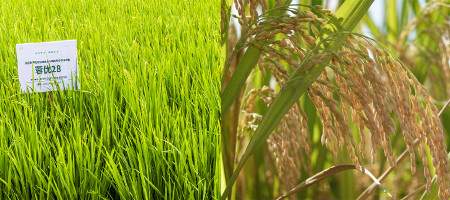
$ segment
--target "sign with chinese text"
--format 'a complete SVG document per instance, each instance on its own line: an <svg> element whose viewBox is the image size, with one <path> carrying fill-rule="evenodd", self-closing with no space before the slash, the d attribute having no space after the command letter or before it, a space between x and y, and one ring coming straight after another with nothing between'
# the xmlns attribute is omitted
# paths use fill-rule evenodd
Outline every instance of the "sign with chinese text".
<svg viewBox="0 0 450 200"><path fill-rule="evenodd" d="M16 44L16 46L20 86L22 93L31 92L43 92L54 91L58 89L65 90L79 89L79 83L77 79L78 75L77 54L77 44L76 40L68 40L66 41L61 41L37 43Z"/></svg>

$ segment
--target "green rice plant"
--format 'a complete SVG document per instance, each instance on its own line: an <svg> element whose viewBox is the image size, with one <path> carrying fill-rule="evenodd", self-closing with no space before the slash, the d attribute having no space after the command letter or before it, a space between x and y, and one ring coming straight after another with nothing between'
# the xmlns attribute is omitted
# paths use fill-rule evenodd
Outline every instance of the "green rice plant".
<svg viewBox="0 0 450 200"><path fill-rule="evenodd" d="M219 199L220 149L220 92L220 42L218 1L186 1L100 0L38 1L0 1L0 99L0 199ZM55 91L51 93L39 93L21 94L18 79L15 44L22 43L51 41L77 39L81 89L73 91Z"/></svg>
<svg viewBox="0 0 450 200"><path fill-rule="evenodd" d="M419 145L419 153L424 169L427 192L430 193L431 174L436 173L439 185L439 195L441 199L448 198L449 183L447 149L445 142L444 130L438 115L438 110L428 92L401 61L383 45L365 36L351 32L369 8L373 1L345 1L335 14L316 6L283 6L277 1L278 7L264 12L264 4L259 1L251 1L246 4L241 1L236 1L243 36L235 43L234 50L227 59L224 70L233 69L233 74L222 80L222 116L227 119L228 109L232 107L232 113L238 113L235 109L240 107L238 122L236 126L234 164L224 168L232 170L232 176L226 176L227 184L221 198L233 197L231 191L239 197L253 198L252 185L267 187L258 181L261 177L272 178L268 182L269 190L267 198L277 197L292 188L300 178L299 174L308 174L312 177L311 162L320 169L324 167L326 152L319 150L318 154L313 155L310 144L318 148L317 143L321 143L329 149L337 160L350 158L354 168L367 173L366 158L376 164L378 149L382 149L390 167L395 168L406 155L410 154L410 167L412 174L416 173L415 145ZM400 137L407 149L400 158L396 160L394 145L398 143ZM263 9L262 15L251 10L259 3ZM245 49L245 54L236 61L233 56ZM347 148L344 157L337 154L342 146ZM318 114L322 124L309 121ZM247 185L233 189L236 180ZM257 63L261 72L251 72ZM340 198L347 199L357 198L343 194ZM257 77L264 77L262 86L260 83ZM247 175L239 175L242 169ZM254 181L246 177L258 177ZM274 173L278 173L278 177L274 178ZM278 15L271 15L275 10ZM315 107L314 111L307 107ZM232 62L237 63L234 68ZM243 88L243 95L239 94ZM301 95L307 91L308 95Z"/></svg>

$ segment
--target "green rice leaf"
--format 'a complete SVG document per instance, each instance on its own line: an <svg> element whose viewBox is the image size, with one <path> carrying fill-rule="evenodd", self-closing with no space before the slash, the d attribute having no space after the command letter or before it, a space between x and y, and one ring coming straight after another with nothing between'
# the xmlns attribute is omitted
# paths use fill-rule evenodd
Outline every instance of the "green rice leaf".
<svg viewBox="0 0 450 200"><path fill-rule="evenodd" d="M325 67L325 61L304 72L295 71L288 80L269 108L267 112L249 143L231 178L228 182L225 190L222 195L222 199L224 199L229 195L234 184L239 174L245 163L256 150L265 142L267 138L278 125L282 118L292 106L302 95L321 73ZM364 16L374 0L347 0L339 9L326 27L322 31L320 34L320 39L324 39L333 34L342 31L352 31L361 19ZM336 50L341 47L348 35L346 34L339 34L339 36L328 42L325 42L319 46L326 48L331 51ZM316 44L320 44L320 40L318 40ZM222 99L227 96L222 95ZM227 103L231 105L231 101ZM222 106L222 113L224 110Z"/></svg>

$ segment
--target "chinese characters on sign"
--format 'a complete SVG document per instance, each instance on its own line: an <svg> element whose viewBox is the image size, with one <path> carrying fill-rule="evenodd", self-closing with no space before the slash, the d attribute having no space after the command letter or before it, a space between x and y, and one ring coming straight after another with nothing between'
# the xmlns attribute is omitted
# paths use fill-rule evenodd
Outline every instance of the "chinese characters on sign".
<svg viewBox="0 0 450 200"><path fill-rule="evenodd" d="M22 93L31 92L44 92L57 90L59 88L63 90L71 89L69 90L79 89L78 74L77 55L76 40L69 40L63 41L38 43L16 44L19 78Z"/></svg>
<svg viewBox="0 0 450 200"><path fill-rule="evenodd" d="M37 75L41 75L42 73L47 74L47 73L50 74L54 72L61 72L61 68L60 65L57 65L55 71L55 66L35 66L35 70Z"/></svg>

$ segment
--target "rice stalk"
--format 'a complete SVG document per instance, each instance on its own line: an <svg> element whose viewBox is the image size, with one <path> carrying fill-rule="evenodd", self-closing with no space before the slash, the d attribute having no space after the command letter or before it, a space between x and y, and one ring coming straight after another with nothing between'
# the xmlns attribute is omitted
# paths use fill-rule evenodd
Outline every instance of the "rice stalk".
<svg viewBox="0 0 450 200"><path fill-rule="evenodd" d="M305 72L303 71L295 71L293 76L286 82L286 87L284 87L274 100L252 138L228 183L222 195L222 199L226 198L231 193L231 189L245 163L255 150L255 147L261 146L269 135L275 129L277 124L281 121L282 117L306 90L313 80L317 78L325 67L322 63L318 63L318 65ZM370 6L373 1L369 0L365 1L346 1L330 21L321 32L319 37L327 38L327 36L332 35L336 32L352 30ZM260 52L251 47L249 47L243 57L236 70L243 69L239 73L236 71L231 80L238 81L232 85L229 83L222 94L222 114L228 110L229 106L236 97L237 91L243 84L249 73L248 69L253 67L259 59ZM337 50L344 42L338 39L324 42L322 41L318 42L317 46L328 48L330 50ZM247 55L256 55L256 58L251 56L247 58ZM345 33L340 37L344 37L349 34ZM242 65L246 67L238 68Z"/></svg>
<svg viewBox="0 0 450 200"><path fill-rule="evenodd" d="M399 122L403 137L410 155L412 175L416 172L414 145L414 140L419 139L419 156L423 163L428 163L425 151L429 147L436 172L440 189L440 199L449 197L449 182L448 163L445 140L441 123L438 117L438 111L427 91L407 69L404 64L394 57L386 50L375 45L373 40L359 34L351 34L338 50L327 49L315 44L320 36L318 29L325 26L325 20L332 17L329 11L317 10L325 18L321 18L310 12L292 11L294 16L267 17L253 26L245 24L250 27L235 49L241 49L252 45L262 52L267 65L280 88L278 94L273 94L277 87L252 90L245 107L245 116L242 122L248 130L255 130L255 136L265 119L255 113L250 113L257 94L264 103L271 107L275 103L273 97L282 94L288 89L288 85L303 80L294 77L299 73L308 73L317 63L328 66L308 89L308 95L313 102L324 124L321 141L336 155L339 147L345 146L355 166L364 170L363 159L367 158L374 162L378 147L382 149L391 167L397 166L389 135L396 134L395 119ZM278 132L275 128L269 137L268 144L279 168L279 179L289 180L284 173L284 169L298 167L287 149L297 150L299 145L307 152L310 151L303 133L307 128L293 125L289 120L294 119L302 126L306 124L300 116L301 110L295 103L281 119ZM424 173L427 180L427 191L430 192L431 176L425 164ZM355 135L348 126L349 121L355 122L360 129ZM321 41L332 40L339 34L333 34ZM370 146L371 152L364 152L362 146ZM292 143L286 142L283 135L289 135ZM308 35L307 30L311 30L315 36ZM302 131L296 135L291 130ZM359 136L360 141L358 145L355 136ZM369 136L370 142L365 140L365 135ZM245 153L242 159L246 160Z"/></svg>

